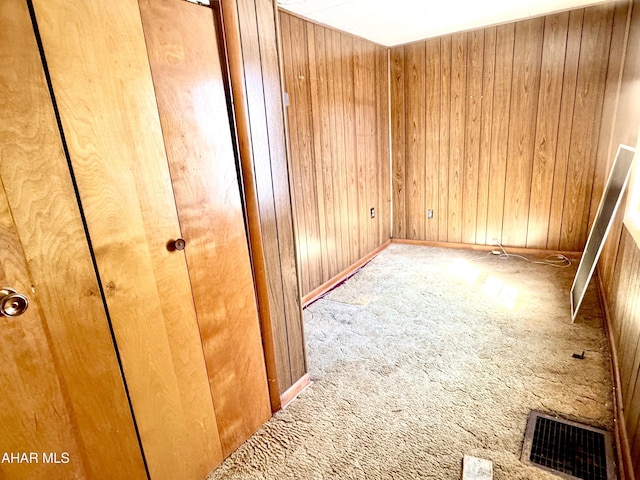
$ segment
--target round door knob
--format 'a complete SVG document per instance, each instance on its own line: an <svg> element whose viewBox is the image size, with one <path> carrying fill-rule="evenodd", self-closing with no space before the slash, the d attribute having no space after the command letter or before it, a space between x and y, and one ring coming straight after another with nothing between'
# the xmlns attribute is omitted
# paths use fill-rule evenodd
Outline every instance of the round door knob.
<svg viewBox="0 0 640 480"><path fill-rule="evenodd" d="M177 238L179 239L167 241L167 248L169 251L182 250L186 247L186 241L181 238Z"/></svg>
<svg viewBox="0 0 640 480"><path fill-rule="evenodd" d="M2 287L0 290L0 316L13 317L23 314L27 310L29 303L27 297L17 292L13 289L8 287Z"/></svg>

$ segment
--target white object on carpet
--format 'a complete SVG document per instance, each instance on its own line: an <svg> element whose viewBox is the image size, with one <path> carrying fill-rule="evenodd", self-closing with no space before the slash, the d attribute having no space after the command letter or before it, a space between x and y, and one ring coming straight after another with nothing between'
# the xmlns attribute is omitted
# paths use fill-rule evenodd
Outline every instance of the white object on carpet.
<svg viewBox="0 0 640 480"><path fill-rule="evenodd" d="M493 480L493 465L492 461L468 455L464 455L463 460L463 467L462 480Z"/></svg>

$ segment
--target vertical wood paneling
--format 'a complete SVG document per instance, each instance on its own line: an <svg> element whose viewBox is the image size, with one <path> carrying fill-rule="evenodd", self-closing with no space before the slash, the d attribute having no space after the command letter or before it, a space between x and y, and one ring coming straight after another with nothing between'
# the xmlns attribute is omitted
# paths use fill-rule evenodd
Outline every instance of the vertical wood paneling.
<svg viewBox="0 0 640 480"><path fill-rule="evenodd" d="M616 120L619 112L631 108L634 113L637 109L632 101L630 105L621 96L627 89L621 89L623 73L630 74L629 69L625 68L624 55L626 51L627 37L629 33L628 27L631 16L630 2L619 2L616 6L608 67L602 118L595 176L591 207L590 223L597 211L606 178L615 154L612 148L622 142L615 137L638 122L625 117L625 124L630 125L623 130L616 129ZM622 222L621 218L612 225L609 236L603 248L598 269L603 278L603 284L608 285L611 280L622 230ZM602 161L604 157L608 158L606 164L602 166ZM630 142L626 138L623 142Z"/></svg>
<svg viewBox="0 0 640 480"><path fill-rule="evenodd" d="M494 83L495 79L496 45L496 28L489 28L484 31L484 40L482 100L481 126L478 174L477 217L476 226L476 238L474 243L483 244L487 241L486 237L489 189L489 174L490 168L492 128Z"/></svg>
<svg viewBox="0 0 640 480"><path fill-rule="evenodd" d="M453 35L451 41L451 73L450 143L448 200L448 242L462 242L462 224L465 154L465 123L467 87L466 79L467 65L467 33Z"/></svg>
<svg viewBox="0 0 640 480"><path fill-rule="evenodd" d="M393 134L399 147L402 134L406 134L403 151L393 151L394 171L404 168L405 183L396 174L394 192L404 190L402 209L394 209L394 226L406 226L403 238L485 244L492 244L494 239L511 246L571 250L580 250L586 240L592 197L602 109L615 5L609 4L444 37L391 49L391 57L397 60L404 51L404 68L397 68L391 88ZM436 209L437 231L425 217L435 195L439 199ZM422 48L426 49L424 67L416 61ZM430 101L436 89L439 93L439 109ZM439 50L429 46L439 41ZM424 78L416 75L423 68ZM423 139L415 134L422 129ZM433 178L439 178L435 189ZM404 78L397 76L402 69Z"/></svg>
<svg viewBox="0 0 640 480"><path fill-rule="evenodd" d="M438 221L438 241L448 242L449 182L450 135L451 88L451 57L452 51L451 36L440 38L440 50L441 66L440 79L441 91L440 114L439 137L439 181L438 210L436 214ZM403 212L396 212L394 207L394 216ZM396 97L392 91L392 100ZM396 121L392 119L394 127ZM394 153L394 162L397 156Z"/></svg>
<svg viewBox="0 0 640 480"><path fill-rule="evenodd" d="M387 51L371 43L300 19L280 11L284 57L285 83L290 101L287 113L290 134L292 189L296 211L298 252L303 295L318 287L365 256L389 238L390 202L389 198L388 89ZM400 166L402 173L395 183L404 185L404 166ZM394 145L404 144L404 139L394 138ZM375 208L375 219L370 218L370 208ZM397 79L404 79L403 71L397 73Z"/></svg>
<svg viewBox="0 0 640 480"><path fill-rule="evenodd" d="M533 248L546 248L549 225L551 200L553 187L553 181L562 91L569 13L564 13L547 17L545 21L540 84L537 112L536 134L534 147L533 164L527 235L527 246Z"/></svg>
<svg viewBox="0 0 640 480"><path fill-rule="evenodd" d="M479 177L481 118L483 98L482 94L483 78L484 30L477 30L469 33L467 37L468 47L467 94L465 143L463 193L462 224L462 243L475 243L477 226Z"/></svg>
<svg viewBox="0 0 640 480"><path fill-rule="evenodd" d="M617 1L613 14L613 24L608 59L606 79L604 87L604 98L601 116L601 121L598 145L596 167L594 178L594 182L589 221L590 226L597 212L608 172L613 162L613 158L616 152L611 151L613 143L612 135L615 123L615 117L618 111L616 103L623 67L624 59L623 55L625 44L625 36L628 32L627 27L627 19L630 13L629 1ZM615 236L619 239L621 232L619 227Z"/></svg>
<svg viewBox="0 0 640 480"><path fill-rule="evenodd" d="M440 66L441 62L440 49L440 40L436 39L426 42L426 54L425 77L433 80L425 85L426 120L425 147L425 165L440 165L440 137L439 124L440 120L441 86ZM440 181L437 168L425 168L425 209L433 211L434 215L431 220L426 217L427 211L422 212L423 217L427 218L425 229L425 239L437 241L439 234L438 230L439 214L439 191Z"/></svg>
<svg viewBox="0 0 640 480"><path fill-rule="evenodd" d="M513 64L513 53L515 34L515 23L497 27L496 36L496 51L492 125L491 156L489 167L489 189L486 240L486 244L493 244L495 239L502 240L504 206L505 198L505 179L507 164L507 142L510 123L511 88Z"/></svg>
<svg viewBox="0 0 640 480"><path fill-rule="evenodd" d="M622 411L624 415L623 421L626 429L634 469L637 473L640 463L640 379L638 372L640 365L640 249L627 229L623 227L619 240L619 248L612 281L604 285L609 309L609 318L612 322L611 329L617 353L617 359L621 381L620 389L622 394Z"/></svg>
<svg viewBox="0 0 640 480"><path fill-rule="evenodd" d="M309 63L305 22L292 16L290 24L291 44L302 47L292 49L292 62L298 67L294 70L295 76L295 87L292 93L295 102L291 111L296 113L295 122L296 122L298 163L301 175L300 182L303 194L296 197L296 203L302 203L305 214L305 227L308 280L309 285L315 285L322 281L322 258L320 245L319 222L314 160L313 140L314 134L311 119L310 87L309 76Z"/></svg>
<svg viewBox="0 0 640 480"><path fill-rule="evenodd" d="M340 58L342 78L353 79L349 82L342 82L344 99L342 105L342 117L344 121L344 165L347 207L345 216L347 221L348 263L353 265L359 258L359 252L366 238L366 233L363 227L362 219L358 214L358 205L366 199L366 187L364 183L360 184L359 177L365 175L357 161L356 142L355 101L354 94L354 63L356 56L353 37L343 34L339 34L339 43L337 44ZM321 284L323 280L319 279L315 284ZM351 55L344 55L343 52L351 52Z"/></svg>
<svg viewBox="0 0 640 480"><path fill-rule="evenodd" d="M239 0L236 4L238 11L238 24L242 54L250 131L250 138L240 139L251 143L252 162L258 205L262 244L264 249L264 267L268 281L268 303L271 331L264 329L263 335L272 335L274 347L278 390L281 395L306 373L306 362L295 245L293 230L293 216L285 137L281 74L276 39L276 14L273 2L269 0Z"/></svg>
<svg viewBox="0 0 640 480"><path fill-rule="evenodd" d="M572 126L574 118L574 108L577 76L584 10L570 11L565 60L559 126L555 160L553 186L547 243L548 249L559 249L564 208L564 201L567 177L567 169L571 139Z"/></svg>
<svg viewBox="0 0 640 480"><path fill-rule="evenodd" d="M320 107L320 93L323 89L320 83L321 73L318 71L324 67L323 63L316 58L316 41L314 24L304 24L306 30L307 40L307 50L309 70L309 84L310 104L319 106L309 112L312 118L312 124L314 151L314 157L322 156L322 121L321 114L323 113ZM327 167L321 162L314 162L316 186L316 192L320 195L324 197L325 187L324 183L326 176L324 170ZM322 276L326 278L330 275L331 261L332 255L329 254L330 242L323 242L322 247ZM318 202L317 205L319 219L325 219L329 217L325 210L325 202ZM326 238L327 234L327 221L319 221L319 234L321 238ZM324 35L319 36L324 40Z"/></svg>
<svg viewBox="0 0 640 480"><path fill-rule="evenodd" d="M289 133L289 146L291 152L300 152L301 157L304 151L299 147L297 115L298 107L298 95L295 90L298 83L297 74L300 67L294 60L294 44L295 38L292 38L292 29L290 22L297 19L284 15L280 15L283 63L291 67L283 69L284 84L287 85L289 105L287 109L287 115L294 115L288 123ZM297 198L292 195L292 203L294 210L294 221L296 236L296 249L299 272L300 286L303 292L310 288L309 273L307 239L308 238L306 224L304 198L302 194ZM290 161L289 166L291 178L291 187L293 191L304 192L302 167L300 161L294 162Z"/></svg>
<svg viewBox="0 0 640 480"><path fill-rule="evenodd" d="M315 135L321 139L321 149L316 151L316 164L321 166L323 178L323 184L321 201L324 205L325 241L327 261L323 264L328 264L329 268L327 274L329 279L339 273L339 256L338 251L342 241L338 238L339 226L338 205L335 201L333 158L333 141L330 110L332 106L329 95L330 89L329 84L331 80L328 76L328 65L326 36L323 28L317 25L310 25L314 30L314 34L316 45L315 60L317 68L319 91L316 98L311 98L320 122L319 128L314 128Z"/></svg>
<svg viewBox="0 0 640 480"><path fill-rule="evenodd" d="M334 191L338 208L336 219L339 223L339 235L341 239L341 247L339 251L339 265L350 265L349 210L347 186L347 156L345 144L345 138L346 120L344 114L344 86L342 68L342 56L340 39L341 33L331 30L325 30L329 49L328 54L331 61L332 84L333 94L331 106L331 110L334 121L334 127L332 133L334 148L333 152L334 158ZM309 291L323 282L311 284L307 290L303 289L303 294ZM292 151L291 162L296 162L296 152ZM298 198L301 193L294 189L294 197Z"/></svg>
<svg viewBox="0 0 640 480"><path fill-rule="evenodd" d="M228 69L238 143L238 162L242 175L245 211L260 317L272 410L278 409L282 402L282 394L306 373L306 364L293 231L292 200L289 191L289 179L286 150L280 67L281 57L278 47L276 12L272 1L238 0L223 0L214 6L220 20L224 23L226 54L225 58ZM265 122L267 135L264 135Z"/></svg>
<svg viewBox="0 0 640 480"><path fill-rule="evenodd" d="M405 188L405 140L405 113L406 109L405 102L404 47L398 47L391 50L390 55L390 71L391 83L390 87L391 107L391 125L393 168L392 186L393 218L393 229L392 236L399 238L407 238L406 221Z"/></svg>
<svg viewBox="0 0 640 480"><path fill-rule="evenodd" d="M377 116L377 82L369 81L364 83L364 95L363 102L355 104L365 111L364 122L365 151L366 159L364 163L365 177L364 177L366 196L364 205L360 204L357 212L358 218L363 222L362 229L366 230L367 240L359 252L371 252L381 244L377 237L377 231L383 219L384 208L379 193L379 184L377 178L380 172L384 170L389 161L388 157L378 157L377 138L378 134L384 134L377 126L385 121ZM364 58L363 69L365 73L365 78L375 79L378 72L376 68L376 45L364 41ZM381 215L379 220L371 219L369 214L370 208L378 206L378 214ZM384 83L386 75L378 80L381 87Z"/></svg>
<svg viewBox="0 0 640 480"><path fill-rule="evenodd" d="M623 462L620 466L626 478L637 478L640 469L640 248L622 221L624 213L621 208L614 222L598 265L598 269L608 310L609 329L615 349L614 365L618 366L621 381L615 388L621 397L618 407L620 439ZM603 88L605 100L603 108L591 202L591 217L599 202L599 197L614 155L619 144L636 145L640 121L637 105L640 100L640 18L639 1L618 2L613 16L613 24L606 79L598 88ZM597 66L594 75L599 75ZM593 35L600 36L596 31Z"/></svg>
<svg viewBox="0 0 640 480"><path fill-rule="evenodd" d="M370 241L370 232L367 220L364 215L358 215L358 210L366 210L369 203L369 190L378 187L370 186L367 177L367 160L366 117L367 113L364 108L354 108L356 121L356 140L355 161L353 164L357 169L357 185L354 191L357 192L357 202L358 208L354 217L358 222L358 230L357 234L359 251L364 251L367 247ZM365 92L368 77L365 68L365 48L364 41L360 39L353 39L353 66L354 90L356 94L355 105L363 105L365 98Z"/></svg>
<svg viewBox="0 0 640 480"><path fill-rule="evenodd" d="M574 120L572 128L572 139L569 155L560 248L566 250L581 250L586 240L594 170L596 160L597 146L608 56L612 28L613 6L604 7L593 7L585 10L574 109Z"/></svg>
<svg viewBox="0 0 640 480"><path fill-rule="evenodd" d="M619 355L623 360L620 364L620 373L622 385L622 393L624 401L624 406L626 411L631 411L632 407L631 401L634 388L638 379L638 371L640 359L640 322L628 321L620 326L621 330L620 338L625 340L620 343ZM626 295L627 301L623 310L619 315L623 318L637 318L640 314L638 310L640 282L640 275L633 275L630 279L629 287ZM625 257L626 262L636 266L640 262L640 250L634 245L632 245L632 254Z"/></svg>
<svg viewBox="0 0 640 480"><path fill-rule="evenodd" d="M405 75L412 88L405 90L406 118L406 131L405 188L405 200L407 219L407 238L414 239L424 238L425 232L425 146L425 44L421 42L405 46Z"/></svg>
<svg viewBox="0 0 640 480"><path fill-rule="evenodd" d="M377 157L381 164L381 168L377 170L373 164L372 168L378 172L378 187L377 192L379 204L381 208L381 221L376 223L378 234L377 244L381 245L391 237L391 197L392 193L391 178L390 135L390 127L389 122L390 118L389 103L390 88L389 77L389 62L388 49L381 47L376 47L375 55L376 71L376 77L379 83L372 88L376 92L377 106L377 114L375 127L377 132L378 150Z"/></svg>
<svg viewBox="0 0 640 480"><path fill-rule="evenodd" d="M508 139L508 158L506 176L506 184L507 188L504 211L502 244L522 246L526 244L526 240L532 175L532 166L538 95L544 18L537 18L532 20L517 23L515 37L510 118L511 118Z"/></svg>

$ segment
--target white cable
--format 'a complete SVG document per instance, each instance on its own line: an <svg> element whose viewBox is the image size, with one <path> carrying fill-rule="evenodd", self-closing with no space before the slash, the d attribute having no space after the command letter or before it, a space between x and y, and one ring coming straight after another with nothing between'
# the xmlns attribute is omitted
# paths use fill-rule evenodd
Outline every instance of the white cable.
<svg viewBox="0 0 640 480"><path fill-rule="evenodd" d="M562 254L553 254L549 255L542 261L535 261L528 258L524 256L516 254L511 254L507 253L505 249L500 242L496 242L497 246L504 252L497 257L504 260L506 260L511 257L516 257L524 260L531 263L545 265L557 268L566 268L572 265L572 261Z"/></svg>
<svg viewBox="0 0 640 480"><path fill-rule="evenodd" d="M538 261L532 260L522 255L516 254L509 254L502 245L501 243L496 241L495 243L500 249L502 253L497 254L497 251L489 252L486 255L469 259L469 261L473 261L482 260L492 256L496 256L502 260L506 260L512 257L520 258L530 263L545 265L557 268L566 268L572 265L572 261L563 254L550 254L542 261Z"/></svg>

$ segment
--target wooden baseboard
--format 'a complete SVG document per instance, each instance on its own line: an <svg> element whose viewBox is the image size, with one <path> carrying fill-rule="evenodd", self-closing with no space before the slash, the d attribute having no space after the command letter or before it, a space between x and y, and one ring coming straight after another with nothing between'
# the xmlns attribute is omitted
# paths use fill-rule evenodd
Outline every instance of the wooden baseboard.
<svg viewBox="0 0 640 480"><path fill-rule="evenodd" d="M310 375L307 373L298 380L288 389L280 396L281 409L286 408L300 393L310 386L311 382Z"/></svg>
<svg viewBox="0 0 640 480"><path fill-rule="evenodd" d="M609 307L602 279L599 271L596 276L597 288L605 318L606 331L609 341L611 353L613 378L614 380L614 404L615 426L615 437L617 454L621 480L635 480L635 475L633 469L633 465L625 421L618 356L612 329L612 324Z"/></svg>
<svg viewBox="0 0 640 480"><path fill-rule="evenodd" d="M444 248L464 249L482 251L491 251L500 248L495 245L488 245L472 244L449 242L442 242L422 240L403 239L393 238L392 243L426 246ZM568 258L574 259L578 259L582 256L582 252L563 251L529 248L504 246L507 252L514 254L546 255L559 253L564 255Z"/></svg>
<svg viewBox="0 0 640 480"><path fill-rule="evenodd" d="M307 306L314 301L354 274L359 269L391 244L391 239L390 239L361 259L329 280L302 297L303 308Z"/></svg>

